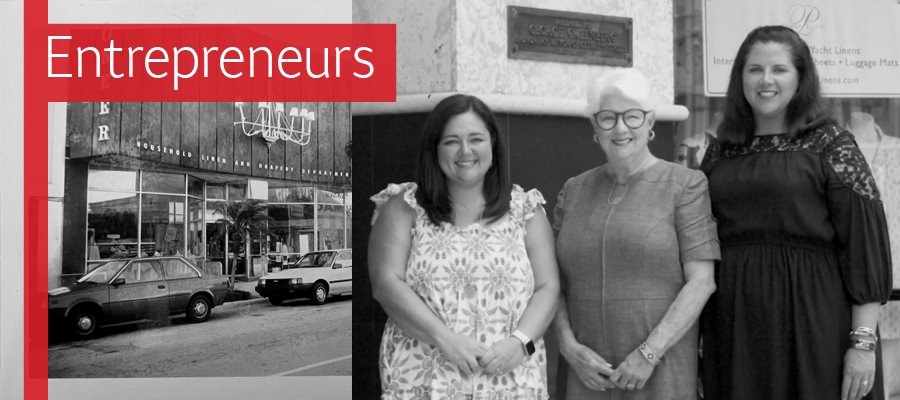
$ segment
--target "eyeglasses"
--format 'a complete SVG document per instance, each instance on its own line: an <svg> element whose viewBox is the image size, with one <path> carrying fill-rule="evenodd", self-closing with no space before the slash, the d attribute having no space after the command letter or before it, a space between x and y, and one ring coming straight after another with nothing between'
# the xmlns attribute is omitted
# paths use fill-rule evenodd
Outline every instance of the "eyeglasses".
<svg viewBox="0 0 900 400"><path fill-rule="evenodd" d="M641 127L645 121L647 114L651 112L638 109L629 109L622 113L618 113L608 110L601 110L594 114L594 119L599 127L604 130L611 130L617 125L620 116L623 116L623 121L628 128L635 129Z"/></svg>

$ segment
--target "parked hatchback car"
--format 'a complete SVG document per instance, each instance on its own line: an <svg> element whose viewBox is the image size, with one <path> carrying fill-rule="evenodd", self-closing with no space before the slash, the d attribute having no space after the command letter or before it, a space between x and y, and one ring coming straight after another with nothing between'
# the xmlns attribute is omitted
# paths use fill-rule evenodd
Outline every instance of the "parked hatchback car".
<svg viewBox="0 0 900 400"><path fill-rule="evenodd" d="M255 290L263 297L267 297L272 305L281 305L285 299L309 298L318 305L324 304L330 295L352 294L352 250L346 249L311 252L305 255L287 269L266 276L258 280Z"/></svg>
<svg viewBox="0 0 900 400"><path fill-rule="evenodd" d="M99 327L142 322L154 318L183 313L193 322L205 322L210 316L213 307L223 304L230 284L227 278L216 273L203 271L191 262L181 257L150 257L132 259L112 260L98 266L73 284L50 290L48 302L49 317L48 324L51 330L65 330L77 338L86 338L95 335Z"/></svg>

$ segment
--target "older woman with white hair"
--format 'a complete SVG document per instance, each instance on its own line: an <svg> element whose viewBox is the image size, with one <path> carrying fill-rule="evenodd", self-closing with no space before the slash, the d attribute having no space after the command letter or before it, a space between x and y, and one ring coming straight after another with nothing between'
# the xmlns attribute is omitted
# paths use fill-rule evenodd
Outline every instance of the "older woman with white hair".
<svg viewBox="0 0 900 400"><path fill-rule="evenodd" d="M720 258L716 224L712 217L706 178L701 172L659 159L650 152L647 144L655 138L656 102L645 77L636 69L619 69L594 81L589 91L586 113L594 128L594 140L604 152L608 162L568 180L559 194L555 210L553 227L557 237L557 257L561 273L561 299L554 323L562 356L567 360L569 371L560 371L560 376L566 376L565 399L696 399L698 329L696 322L707 300L714 290L714 262Z"/></svg>

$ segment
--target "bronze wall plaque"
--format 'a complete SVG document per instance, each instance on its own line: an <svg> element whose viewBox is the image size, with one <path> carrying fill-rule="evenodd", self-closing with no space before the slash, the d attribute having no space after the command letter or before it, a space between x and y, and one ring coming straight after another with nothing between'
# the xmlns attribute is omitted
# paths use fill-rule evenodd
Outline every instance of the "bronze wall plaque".
<svg viewBox="0 0 900 400"><path fill-rule="evenodd" d="M608 16L513 6L508 6L508 58L626 67L631 67L633 63L633 30L632 18Z"/></svg>

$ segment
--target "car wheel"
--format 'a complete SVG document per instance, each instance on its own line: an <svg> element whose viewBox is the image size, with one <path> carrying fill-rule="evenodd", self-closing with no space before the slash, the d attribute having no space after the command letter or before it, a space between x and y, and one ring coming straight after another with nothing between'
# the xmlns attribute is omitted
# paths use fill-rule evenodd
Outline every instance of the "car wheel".
<svg viewBox="0 0 900 400"><path fill-rule="evenodd" d="M313 292L312 300L316 305L321 305L325 303L328 295L327 289L323 283L319 282L314 284L312 294Z"/></svg>
<svg viewBox="0 0 900 400"><path fill-rule="evenodd" d="M268 299L271 304L275 306L281 305L283 303L284 299L276 297L270 296Z"/></svg>
<svg viewBox="0 0 900 400"><path fill-rule="evenodd" d="M82 308L72 311L70 318L70 323L68 324L73 337L79 339L88 339L96 336L98 329L99 317L97 312L88 308Z"/></svg>
<svg viewBox="0 0 900 400"><path fill-rule="evenodd" d="M211 312L210 301L206 296L198 295L190 300L186 313L188 319L192 322L198 323L206 321L210 316Z"/></svg>

